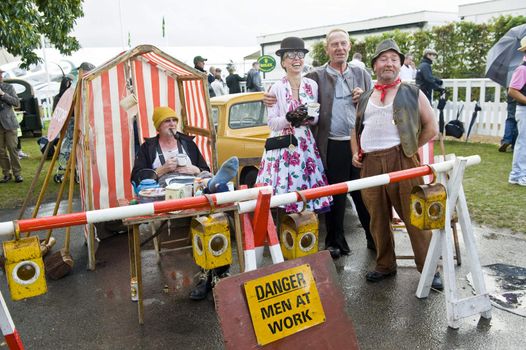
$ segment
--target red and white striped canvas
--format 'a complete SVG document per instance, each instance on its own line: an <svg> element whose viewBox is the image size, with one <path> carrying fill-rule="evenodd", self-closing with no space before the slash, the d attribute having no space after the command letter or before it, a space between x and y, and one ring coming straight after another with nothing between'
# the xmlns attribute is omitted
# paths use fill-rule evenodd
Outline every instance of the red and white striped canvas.
<svg viewBox="0 0 526 350"><path fill-rule="evenodd" d="M133 122L136 117L139 140L141 144L145 138L156 136L156 131L151 118L154 108L158 106L170 106L181 116L184 107L187 117L184 123L189 126L210 130L209 118L203 79L190 68L156 52L150 51L134 55L121 54L99 68L83 77L81 109L84 119L81 123L81 145L79 153L79 168L81 175L81 196L85 210L91 210L118 206L118 198L133 198L133 189L129 179L133 165L135 149ZM126 86L126 67L130 67L129 77L133 82L133 89L138 101L137 108L126 111L118 103L130 93ZM208 137L197 135L195 140L209 165L213 166L212 145ZM181 97L177 79L182 76L186 78L182 81L183 101Z"/></svg>
<svg viewBox="0 0 526 350"><path fill-rule="evenodd" d="M420 147L418 151L420 159L420 164L422 165L433 164L434 162L434 140L432 140L427 143L421 147ZM423 177L424 181L424 183L430 183L432 179L433 178L429 175Z"/></svg>

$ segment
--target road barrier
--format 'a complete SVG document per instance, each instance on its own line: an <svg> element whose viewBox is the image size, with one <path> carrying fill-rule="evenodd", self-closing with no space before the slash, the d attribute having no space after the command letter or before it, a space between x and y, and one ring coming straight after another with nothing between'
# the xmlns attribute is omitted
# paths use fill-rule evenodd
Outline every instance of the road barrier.
<svg viewBox="0 0 526 350"><path fill-rule="evenodd" d="M427 297L440 257L442 256L448 323L451 328L458 328L460 319L477 314L485 318L491 318L491 304L485 286L466 200L462 185L465 167L478 164L482 161L478 155L453 158L446 161L404 170L301 191L271 196L272 186L267 186L202 196L149 203L70 214L0 223L0 237L14 234L16 230L24 232L101 222L195 208L212 208L217 205L237 203L239 215L255 212L253 221L254 239L268 232L269 208L275 207L304 200L345 193L402 181L408 179L432 174L438 177L440 183L445 184L447 189L446 222L445 229L434 230L433 235L416 294L420 298ZM462 299L457 296L451 238L451 217L456 208L466 247L466 252L470 260L470 269L474 278L475 296ZM272 246L280 247L276 242L270 242ZM276 260L283 260L282 256L276 256Z"/></svg>

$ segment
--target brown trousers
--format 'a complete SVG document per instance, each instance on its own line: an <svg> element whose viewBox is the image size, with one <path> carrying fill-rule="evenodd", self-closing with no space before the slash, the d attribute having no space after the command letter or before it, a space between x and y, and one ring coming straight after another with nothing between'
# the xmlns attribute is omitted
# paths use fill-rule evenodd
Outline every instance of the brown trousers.
<svg viewBox="0 0 526 350"><path fill-rule="evenodd" d="M17 130L6 130L0 124L0 166L2 169L4 177L10 174L11 170L12 170L14 176L21 175L21 167L20 162L18 157L17 144L18 143Z"/></svg>
<svg viewBox="0 0 526 350"><path fill-rule="evenodd" d="M415 178L387 185L369 188L362 190L362 197L371 217L370 229L376 245L377 253L377 260L376 271L383 272L391 272L397 269L396 261L395 246L392 228L392 207L394 207L399 216L404 222L408 232L415 257L415 261L418 271L422 270L431 238L431 231L418 229L410 224L410 194L413 187L423 183L422 178ZM368 177L411 168L419 166L418 154L409 159L404 155L400 145L389 149L367 153L364 157L361 177Z"/></svg>

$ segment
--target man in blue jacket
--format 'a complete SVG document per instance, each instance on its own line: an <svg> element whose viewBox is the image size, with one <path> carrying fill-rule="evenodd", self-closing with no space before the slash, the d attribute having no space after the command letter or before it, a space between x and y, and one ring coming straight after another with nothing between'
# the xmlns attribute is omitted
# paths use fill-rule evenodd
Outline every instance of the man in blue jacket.
<svg viewBox="0 0 526 350"><path fill-rule="evenodd" d="M432 97L433 90L443 91L443 81L432 74L432 64L438 55L436 51L428 48L424 50L423 58L418 68L416 76L416 83L431 103Z"/></svg>

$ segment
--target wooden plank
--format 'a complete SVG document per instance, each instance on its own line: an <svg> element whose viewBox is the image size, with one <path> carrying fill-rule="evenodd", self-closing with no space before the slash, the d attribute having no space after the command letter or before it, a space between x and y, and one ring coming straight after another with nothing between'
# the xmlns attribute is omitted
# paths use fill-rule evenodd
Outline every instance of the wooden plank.
<svg viewBox="0 0 526 350"><path fill-rule="evenodd" d="M262 348L267 349L285 349L289 350L300 349L358 349L359 347L355 331L350 316L345 312L346 308L344 294L339 284L335 266L327 250L318 253L251 271L220 280L213 290L216 309L223 333L225 348L234 350ZM243 287L245 282L263 276L308 263L310 265L321 300L326 318L325 322L262 347L258 346L247 304Z"/></svg>

